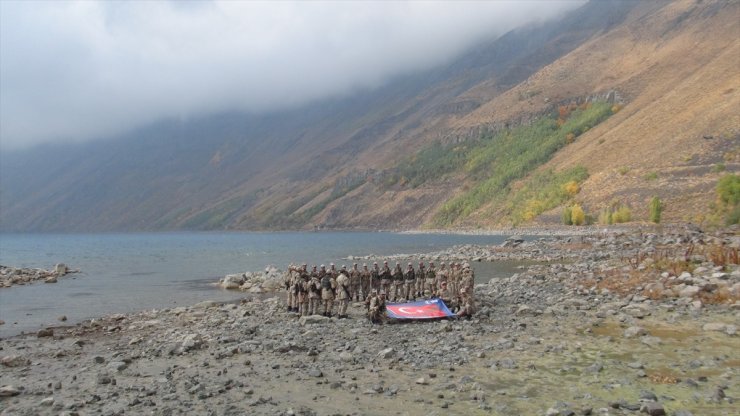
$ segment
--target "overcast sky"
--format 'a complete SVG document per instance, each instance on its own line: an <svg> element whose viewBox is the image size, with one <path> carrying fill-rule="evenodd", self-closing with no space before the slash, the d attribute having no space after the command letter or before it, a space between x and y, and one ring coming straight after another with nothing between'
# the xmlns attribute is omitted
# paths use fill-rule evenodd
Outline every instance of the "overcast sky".
<svg viewBox="0 0 740 416"><path fill-rule="evenodd" d="M189 117L230 110L267 111L377 86L394 76L444 63L482 39L501 34L523 23L547 19L586 2L569 0L448 2L246 2L230 1L42 2L1 0L0 5L0 148L11 149L49 141L77 141L113 135L166 117Z"/></svg>

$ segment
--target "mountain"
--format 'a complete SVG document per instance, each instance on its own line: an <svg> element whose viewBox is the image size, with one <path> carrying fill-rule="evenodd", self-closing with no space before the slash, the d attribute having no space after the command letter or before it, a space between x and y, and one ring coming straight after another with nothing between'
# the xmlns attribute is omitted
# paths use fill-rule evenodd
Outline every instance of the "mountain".
<svg viewBox="0 0 740 416"><path fill-rule="evenodd" d="M83 144L50 145L0 154L0 229L7 231L81 231L215 229L408 228L425 226L472 227L558 221L563 204L577 202L592 214L616 202L631 207L635 219L647 218L647 201L655 195L664 200L666 221L701 220L714 200L714 186L723 171L737 172L740 155L740 24L739 2L682 0L673 2L593 1L557 20L521 28L479 45L440 68L400 77L380 88L268 114L220 114L185 120L165 120L116 137ZM577 171L577 192L567 201L536 196L532 189L544 189L542 177L568 179ZM420 163L445 163L453 152L459 152L458 165L446 163L444 174L420 175ZM549 142L520 130L539 125L548 127ZM511 149L520 164L507 169L502 149ZM520 215L512 200L539 207ZM604 109L597 123L585 119L599 108ZM491 158L471 169L486 151ZM560 128L578 127L570 137ZM531 141L513 140L519 134ZM417 175L410 181L405 172Z"/></svg>

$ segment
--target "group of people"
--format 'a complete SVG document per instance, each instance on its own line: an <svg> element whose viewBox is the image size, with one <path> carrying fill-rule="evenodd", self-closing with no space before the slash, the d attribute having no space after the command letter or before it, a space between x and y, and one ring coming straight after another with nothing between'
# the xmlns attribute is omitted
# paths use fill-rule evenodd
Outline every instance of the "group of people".
<svg viewBox="0 0 740 416"><path fill-rule="evenodd" d="M300 266L289 265L284 283L287 293L288 311L306 315L320 315L332 317L336 303L336 317L346 318L349 301L365 301L368 317L374 323L383 321L386 301L395 302L412 301L420 299L440 298L458 316L472 316L474 305L473 300L474 272L468 263L450 263L449 268L443 261L438 270L432 261L427 268L422 260L416 269L410 262L404 271L398 261L392 270L385 260L381 268L376 261L370 269L365 263L360 270L356 262L349 271L345 265L338 270L332 262L328 270L323 264L318 267L314 265L309 272L307 264Z"/></svg>

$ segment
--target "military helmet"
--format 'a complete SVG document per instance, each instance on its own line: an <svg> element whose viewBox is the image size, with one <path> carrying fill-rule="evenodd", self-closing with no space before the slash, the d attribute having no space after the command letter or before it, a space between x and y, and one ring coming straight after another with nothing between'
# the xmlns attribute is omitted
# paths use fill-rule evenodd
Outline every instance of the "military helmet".
<svg viewBox="0 0 740 416"><path fill-rule="evenodd" d="M324 269L326 267L324 266L326 265L322 264L321 263L320 268Z"/></svg>

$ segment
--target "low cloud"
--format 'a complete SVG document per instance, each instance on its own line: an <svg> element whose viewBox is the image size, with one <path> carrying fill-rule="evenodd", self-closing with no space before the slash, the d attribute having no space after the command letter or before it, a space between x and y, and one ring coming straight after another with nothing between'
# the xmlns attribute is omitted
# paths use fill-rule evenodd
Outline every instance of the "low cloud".
<svg viewBox="0 0 740 416"><path fill-rule="evenodd" d="M31 2L1 1L0 6L0 147L17 148L49 141L80 141L113 135L163 118L187 117L232 110L259 112L282 108L380 85L391 77L443 63L480 40L496 36L525 23L550 18L584 3L579 1L376 2L240 2L236 1L188 2Z"/></svg>

